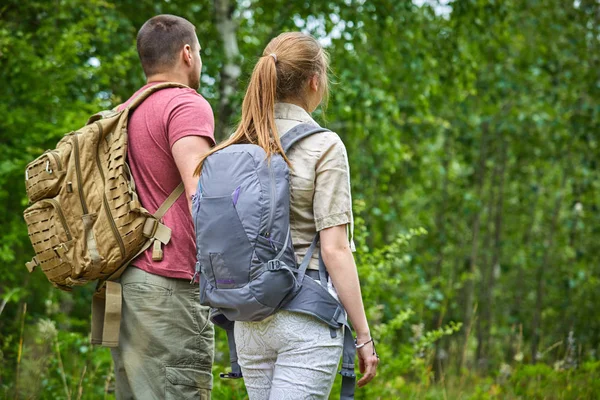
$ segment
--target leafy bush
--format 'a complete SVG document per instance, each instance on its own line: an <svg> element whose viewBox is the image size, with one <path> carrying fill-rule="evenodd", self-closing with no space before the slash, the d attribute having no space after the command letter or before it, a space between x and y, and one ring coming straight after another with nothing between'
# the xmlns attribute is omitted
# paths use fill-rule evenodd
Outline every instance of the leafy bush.
<svg viewBox="0 0 600 400"><path fill-rule="evenodd" d="M429 288L412 268L409 247L412 240L426 233L423 229L411 230L383 248L371 250L366 243L368 234L362 219L358 216L356 229L357 259L363 287L363 293L373 336L376 340L377 350L382 360L376 380L365 388L357 390L357 399L387 398L399 398L415 389L409 382L418 382L421 388L428 387L431 380L429 362L432 344L437 340L458 330L461 325L453 323L435 331L425 331L415 309L429 297ZM5 397L10 397L16 390L21 398L81 399L113 398L113 376L110 352L105 348L90 346L88 336L79 332L86 332L87 323L62 311L66 305L73 302L71 295L51 290L51 296L46 303L46 313L50 319L40 319L25 330L22 357L11 383L4 383L3 390ZM229 370L229 356L225 332L217 328L215 342L215 364L213 370L215 382L212 396L216 399L247 399L243 381L218 379L219 373ZM331 398L338 397L341 378L337 378ZM87 298L87 291L79 294ZM63 329L56 329L57 322ZM360 201L357 210L361 211Z"/></svg>
<svg viewBox="0 0 600 400"><path fill-rule="evenodd" d="M523 365L515 371L509 382L514 395L524 399L530 399L535 400L539 399L558 400L592 399L596 398L600 392L600 362L595 361L585 363L578 368L561 369L557 368L553 368L545 364L527 365Z"/></svg>
<svg viewBox="0 0 600 400"><path fill-rule="evenodd" d="M112 362L109 349L91 346L88 337L76 332L65 332L56 329L55 322L48 319L40 319L35 325L31 326L25 331L23 336L22 357L17 364L13 383L2 387L3 398L46 399L97 399L106 398L109 394L113 377Z"/></svg>

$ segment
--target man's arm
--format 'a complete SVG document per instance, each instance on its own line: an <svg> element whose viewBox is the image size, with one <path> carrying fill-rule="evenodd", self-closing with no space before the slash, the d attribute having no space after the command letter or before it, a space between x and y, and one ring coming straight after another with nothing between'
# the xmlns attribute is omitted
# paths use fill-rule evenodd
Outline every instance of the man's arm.
<svg viewBox="0 0 600 400"><path fill-rule="evenodd" d="M191 213L191 197L197 191L198 177L193 174L199 160L200 156L208 152L211 147L211 143L206 137L200 136L185 136L175 142L172 146L172 153L176 164L185 187L185 193L189 209Z"/></svg>

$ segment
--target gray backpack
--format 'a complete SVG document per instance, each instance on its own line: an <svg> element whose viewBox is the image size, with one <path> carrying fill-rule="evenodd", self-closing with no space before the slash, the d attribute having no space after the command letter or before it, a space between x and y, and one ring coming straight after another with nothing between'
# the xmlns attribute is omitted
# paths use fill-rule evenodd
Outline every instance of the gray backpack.
<svg viewBox="0 0 600 400"><path fill-rule="evenodd" d="M344 326L344 344L342 366L340 373L343 377L341 399L353 399L355 382L354 366L355 346L343 307L327 290L327 272L321 258L318 279L305 278L307 267L318 244L320 235L316 235L302 263L297 266L290 230L290 195L288 166L279 154L268 159L262 147L249 143L229 146L211 155L205 160L192 211L196 235L197 251L196 273L200 275L200 303L212 307L211 318L214 324L227 330L232 370L229 374L221 374L221 378L241 378L233 334L234 321L260 321L281 309L312 315L330 326L332 338L336 336L336 330ZM281 137L282 145L286 152L302 138L328 130L313 125L300 124Z"/></svg>

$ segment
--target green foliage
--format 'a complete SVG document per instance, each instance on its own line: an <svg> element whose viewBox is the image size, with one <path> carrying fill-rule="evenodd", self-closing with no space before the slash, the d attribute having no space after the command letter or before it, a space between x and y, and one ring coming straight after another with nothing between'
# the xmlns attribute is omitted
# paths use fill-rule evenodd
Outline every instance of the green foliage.
<svg viewBox="0 0 600 400"><path fill-rule="evenodd" d="M525 365L518 369L510 379L510 383L514 386L514 394L523 398L532 399L578 399L591 398L595 397L600 390L600 381L597 379L600 367L600 362L586 362L579 369L556 370L544 364L532 365ZM556 388L562 388L561 393L557 393Z"/></svg>
<svg viewBox="0 0 600 400"><path fill-rule="evenodd" d="M233 127L238 117L243 91L253 65L269 39L281 31L302 29L322 39L331 55L331 97L326 111L315 116L342 137L348 150L355 201L357 258L365 302L382 361L377 381L358 392L358 398L490 398L591 398L596 391L597 360L600 349L600 320L594 317L600 298L600 168L600 75L600 5L596 0L566 1L534 0L455 0L444 9L435 1L361 0L294 2L281 0L247 0L232 2L242 72L237 91L230 99L234 114L227 117ZM40 273L28 274L23 266L32 254L21 212L26 205L22 177L25 164L70 131L81 126L90 113L119 104L144 82L135 49L135 32L147 18L162 12L182 15L195 23L203 50L202 93L215 109L220 97L220 72L224 58L222 40L215 25L213 2L68 0L50 2L5 0L0 7L0 190L2 233L0 243L0 397L14 397L17 368L21 374L19 390L23 397L36 391L50 398L66 398L64 384L75 398L84 366L83 398L105 397L110 358L105 349L86 348L91 288L84 288L71 295L54 290ZM214 398L245 398L242 382L216 380ZM227 369L226 339L218 333L215 374ZM47 318L55 322L59 334L52 340L45 339L38 324ZM24 304L28 306L21 335ZM63 360L60 368L56 343Z"/></svg>
<svg viewBox="0 0 600 400"><path fill-rule="evenodd" d="M410 248L411 242L427 233L424 229L410 229L406 234L399 234L395 240L380 249L370 249L367 245L368 233L363 219L357 214L356 219L356 233L357 259L365 304L371 304L367 311L372 336L376 339L376 348L381 360L376 380L382 384L370 385L357 391L356 399L389 398L401 398L408 393L404 385L405 377L409 376L427 386L432 378L429 366L433 344L442 337L451 335L460 329L460 323L451 322L446 326L433 330L426 330L422 321L415 311L421 309L421 304L429 298L429 286L419 276L419 271L414 271L411 261L414 256ZM339 377L330 398L337 398L340 381ZM354 208L359 212L364 211L364 205L360 200Z"/></svg>
<svg viewBox="0 0 600 400"><path fill-rule="evenodd" d="M22 358L17 368L14 385L1 385L0 390L4 398L25 398L58 399L76 398L87 399L97 399L107 397L107 390L113 377L111 356L107 348L94 347L90 345L88 336L73 332L58 331L54 322L47 319L39 319L37 324L30 327L24 332L24 340Z"/></svg>
<svg viewBox="0 0 600 400"><path fill-rule="evenodd" d="M376 303L385 290L395 289L399 294L410 288L415 289L418 294L403 299L400 307L393 307L387 310L380 306L371 307L368 312L373 335L376 339L377 351L383 361L377 376L385 385L370 385L358 392L357 399L369 399L379 395L385 398L395 398L407 393L404 376L411 376L428 386L431 378L431 372L428 367L432 346L440 338L451 335L460 328L460 324L451 323L438 329L427 332L413 310L427 297L425 283L419 282L408 266L410 243L416 238L425 234L423 229L410 230L407 234L400 234L395 241L381 249L369 250L366 244L366 230L359 216L357 230L358 259L370 265L370 269L361 269L360 273L366 278L363 288L366 302ZM89 345L88 335L80 332L85 330L88 324L63 310L74 307L71 295L52 290L51 295L45 303L46 313L51 319L46 318L31 320L24 334L22 361L18 364L19 372L8 381L16 384L6 384L2 389L7 397L16 390L24 399L41 394L43 399L68 398L67 391L73 398L81 391L83 399L94 399L106 396L112 398L112 363L108 349ZM223 380L216 378L213 393L214 399L246 399L246 394L242 380ZM215 362L213 373L215 377L229 369L229 356L226 336L223 330L217 328L215 342ZM384 276L393 277L393 285L381 287ZM338 378L331 397L338 396L341 380ZM89 299L89 293L80 291L80 297ZM392 260L403 260L395 265ZM56 320L61 329L57 331ZM22 384L33 381L37 384Z"/></svg>
<svg viewBox="0 0 600 400"><path fill-rule="evenodd" d="M506 400L510 399L557 400L595 399L599 390L597 377L600 364L596 362L588 362L576 369L556 369L544 364L530 365L517 365L514 371L506 364L495 378L482 378L476 375L472 375L460 380L452 380L447 383L445 393L440 390L433 390L423 399L431 399L458 398L468 400Z"/></svg>

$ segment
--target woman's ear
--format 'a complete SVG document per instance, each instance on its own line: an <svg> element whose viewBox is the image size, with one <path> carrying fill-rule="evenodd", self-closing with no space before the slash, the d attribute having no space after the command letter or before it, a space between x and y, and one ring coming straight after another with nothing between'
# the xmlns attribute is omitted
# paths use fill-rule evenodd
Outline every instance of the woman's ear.
<svg viewBox="0 0 600 400"><path fill-rule="evenodd" d="M319 90L320 80L318 75L316 74L310 78L309 85L309 89L310 87L311 91L318 92Z"/></svg>

